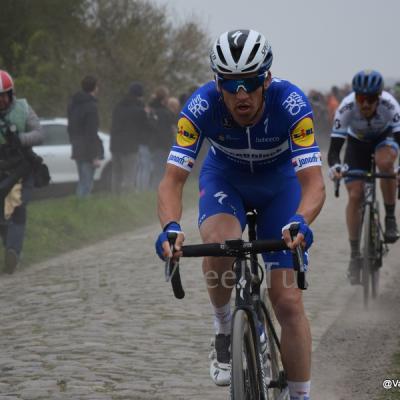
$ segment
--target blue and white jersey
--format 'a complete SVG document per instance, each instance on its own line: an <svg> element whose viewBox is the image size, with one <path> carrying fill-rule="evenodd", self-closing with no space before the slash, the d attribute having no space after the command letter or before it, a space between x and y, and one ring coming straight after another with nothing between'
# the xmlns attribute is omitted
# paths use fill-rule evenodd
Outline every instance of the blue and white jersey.
<svg viewBox="0 0 400 400"><path fill-rule="evenodd" d="M354 91L343 99L335 114L333 127L331 137L336 137L345 138L349 135L361 141L369 142L376 139L385 132L395 134L400 134L400 107L398 103L390 93L383 91L379 99L376 111L371 119L367 119L361 114L360 109L356 103L355 95Z"/></svg>
<svg viewBox="0 0 400 400"><path fill-rule="evenodd" d="M188 171L192 169L204 139L208 140L211 145L206 161L208 165L231 170L238 170L251 173L270 171L283 166L292 171L298 171L308 167L321 165L321 154L315 138L312 110L307 98L301 90L287 80L274 79L265 92L265 108L262 116L254 126L240 127L233 119L226 107L214 81L209 82L194 92L181 111L176 139L168 158L168 163L175 165Z"/></svg>

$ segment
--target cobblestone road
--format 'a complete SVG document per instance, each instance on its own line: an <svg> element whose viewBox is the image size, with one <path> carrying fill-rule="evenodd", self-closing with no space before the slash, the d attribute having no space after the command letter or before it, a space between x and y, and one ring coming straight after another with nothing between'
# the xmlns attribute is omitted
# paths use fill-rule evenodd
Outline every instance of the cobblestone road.
<svg viewBox="0 0 400 400"><path fill-rule="evenodd" d="M182 270L186 298L182 301L175 300L169 286L163 280L163 267L153 254L153 240L159 226L153 225L50 260L8 276L0 276L0 399L23 399L136 400L227 399L227 388L215 388L208 375L208 356L210 339L212 335L212 318L198 260L184 260ZM315 227L316 242L312 252L311 271L309 275L310 288L305 294L305 302L312 325L313 347L317 348L323 334L335 320L355 290L347 284L344 271L347 258L347 246L344 222L343 199L338 200L330 197ZM194 213L187 213L183 222L189 243L198 241ZM399 252L392 251L389 257L399 258Z"/></svg>

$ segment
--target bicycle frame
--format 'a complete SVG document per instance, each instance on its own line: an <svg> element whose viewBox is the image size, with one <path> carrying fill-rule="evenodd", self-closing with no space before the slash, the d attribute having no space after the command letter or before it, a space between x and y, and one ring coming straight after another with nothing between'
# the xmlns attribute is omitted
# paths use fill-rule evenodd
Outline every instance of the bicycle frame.
<svg viewBox="0 0 400 400"><path fill-rule="evenodd" d="M273 398L277 399L286 398L287 393L286 384L283 371L279 370L276 380L267 381L264 369L263 355L261 351L259 324L267 323L273 338L274 346L280 351L279 340L270 315L266 306L260 296L260 288L264 275L263 268L261 278L259 277L260 266L258 262L257 254L270 251L288 250L287 246L283 240L256 240L256 213L253 211L248 214L248 227L249 241L245 243L242 239L228 240L223 243L216 243L197 245L187 245L182 247L182 257L201 257L205 256L224 257L234 257L235 288L236 292L235 305L232 321L234 321L237 313L245 313L247 322L250 328L255 350L255 363L258 380L258 386L260 393L260 400L269 400L268 389L281 389L283 394ZM165 269L166 281L170 280L176 297L180 299L184 297L185 293L181 284L178 261L167 260ZM295 251L293 258L297 275L297 283L299 288L304 290L308 286L305 277L305 270L302 250L300 245ZM292 238L296 236L298 227L290 230ZM171 243L176 238L176 234L169 234L168 237ZM264 313L266 318L264 322Z"/></svg>
<svg viewBox="0 0 400 400"><path fill-rule="evenodd" d="M396 179L396 174L378 173L376 171L375 155L371 153L371 167L369 172L347 171L343 172L342 176L347 177L361 179L364 181L364 195L361 207L361 221L359 229L359 238L363 237L363 255L362 278L362 283L364 291L364 306L367 307L368 303L370 279L371 277L372 293L373 297L376 297L378 288L379 276L378 265L383 255L388 252L388 247L384 239L384 235L379 216L379 207L376 195L376 178L389 179ZM335 197L339 196L339 181L335 181ZM397 196L400 197L400 189Z"/></svg>

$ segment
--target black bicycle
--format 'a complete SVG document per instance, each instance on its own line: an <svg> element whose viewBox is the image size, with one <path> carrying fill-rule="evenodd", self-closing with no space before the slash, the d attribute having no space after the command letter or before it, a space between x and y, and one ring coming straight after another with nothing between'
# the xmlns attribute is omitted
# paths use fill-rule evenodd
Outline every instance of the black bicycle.
<svg viewBox="0 0 400 400"><path fill-rule="evenodd" d="M264 271L258 260L257 254L274 251L287 250L286 243L282 240L256 240L256 212L252 211L247 214L249 241L237 240L228 240L223 243L188 245L182 247L182 257L203 257L207 256L222 257L234 257L233 269L235 274L236 290L235 307L232 319L231 346L231 381L230 392L232 400L289 400L289 393L285 373L281 364L280 342L275 328L273 312L268 300L266 288L261 292L261 285L264 278ZM167 281L171 280L173 291L178 300L186 296L181 283L178 261L167 260L165 272ZM299 246L293 254L297 276L297 286L304 290L307 286L303 257L303 252ZM260 338L260 327L263 327L266 335L266 343L262 347L267 349L262 352ZM297 233L295 229L290 231L293 238ZM171 242L176 238L176 234L171 234Z"/></svg>
<svg viewBox="0 0 400 400"><path fill-rule="evenodd" d="M376 172L376 166L374 154L371 155L371 167L369 172L349 170L342 172L342 177L356 178L364 180L364 195L361 212L362 214L359 237L362 244L362 258L361 281L363 288L363 296L364 306L367 307L369 302L370 292L374 300L378 295L379 283L379 274L382 263L383 256L387 254L389 250L385 238L380 218L379 202L376 197L376 179L397 179L397 175ZM335 197L339 196L340 179L335 182ZM400 188L397 195L400 199Z"/></svg>

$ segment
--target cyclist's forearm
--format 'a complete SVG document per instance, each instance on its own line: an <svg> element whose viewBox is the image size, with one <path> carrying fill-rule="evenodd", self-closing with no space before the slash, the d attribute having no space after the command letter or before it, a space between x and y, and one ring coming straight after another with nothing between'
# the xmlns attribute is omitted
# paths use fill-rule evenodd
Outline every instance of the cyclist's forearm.
<svg viewBox="0 0 400 400"><path fill-rule="evenodd" d="M298 177L301 185L302 195L300 203L296 213L303 216L308 224L309 224L317 217L321 210L325 200L326 195L325 191L325 187L320 167L311 167L298 173Z"/></svg>
<svg viewBox="0 0 400 400"><path fill-rule="evenodd" d="M176 176L172 176L167 173L162 180L159 186L158 193L158 213L161 225L163 227L168 223L172 221L179 222L181 218L182 214L182 199L183 189L186 179L185 175L177 179Z"/></svg>
<svg viewBox="0 0 400 400"><path fill-rule="evenodd" d="M332 137L331 140L327 158L328 158L328 166L332 166L336 164L341 164L340 157L340 152L345 140L344 138L334 137Z"/></svg>
<svg viewBox="0 0 400 400"><path fill-rule="evenodd" d="M162 194L159 193L158 204L158 213L161 225L163 227L168 223L172 221L180 221L182 214L182 191L177 188L172 188L168 187L164 188L160 185L160 191L163 190Z"/></svg>

